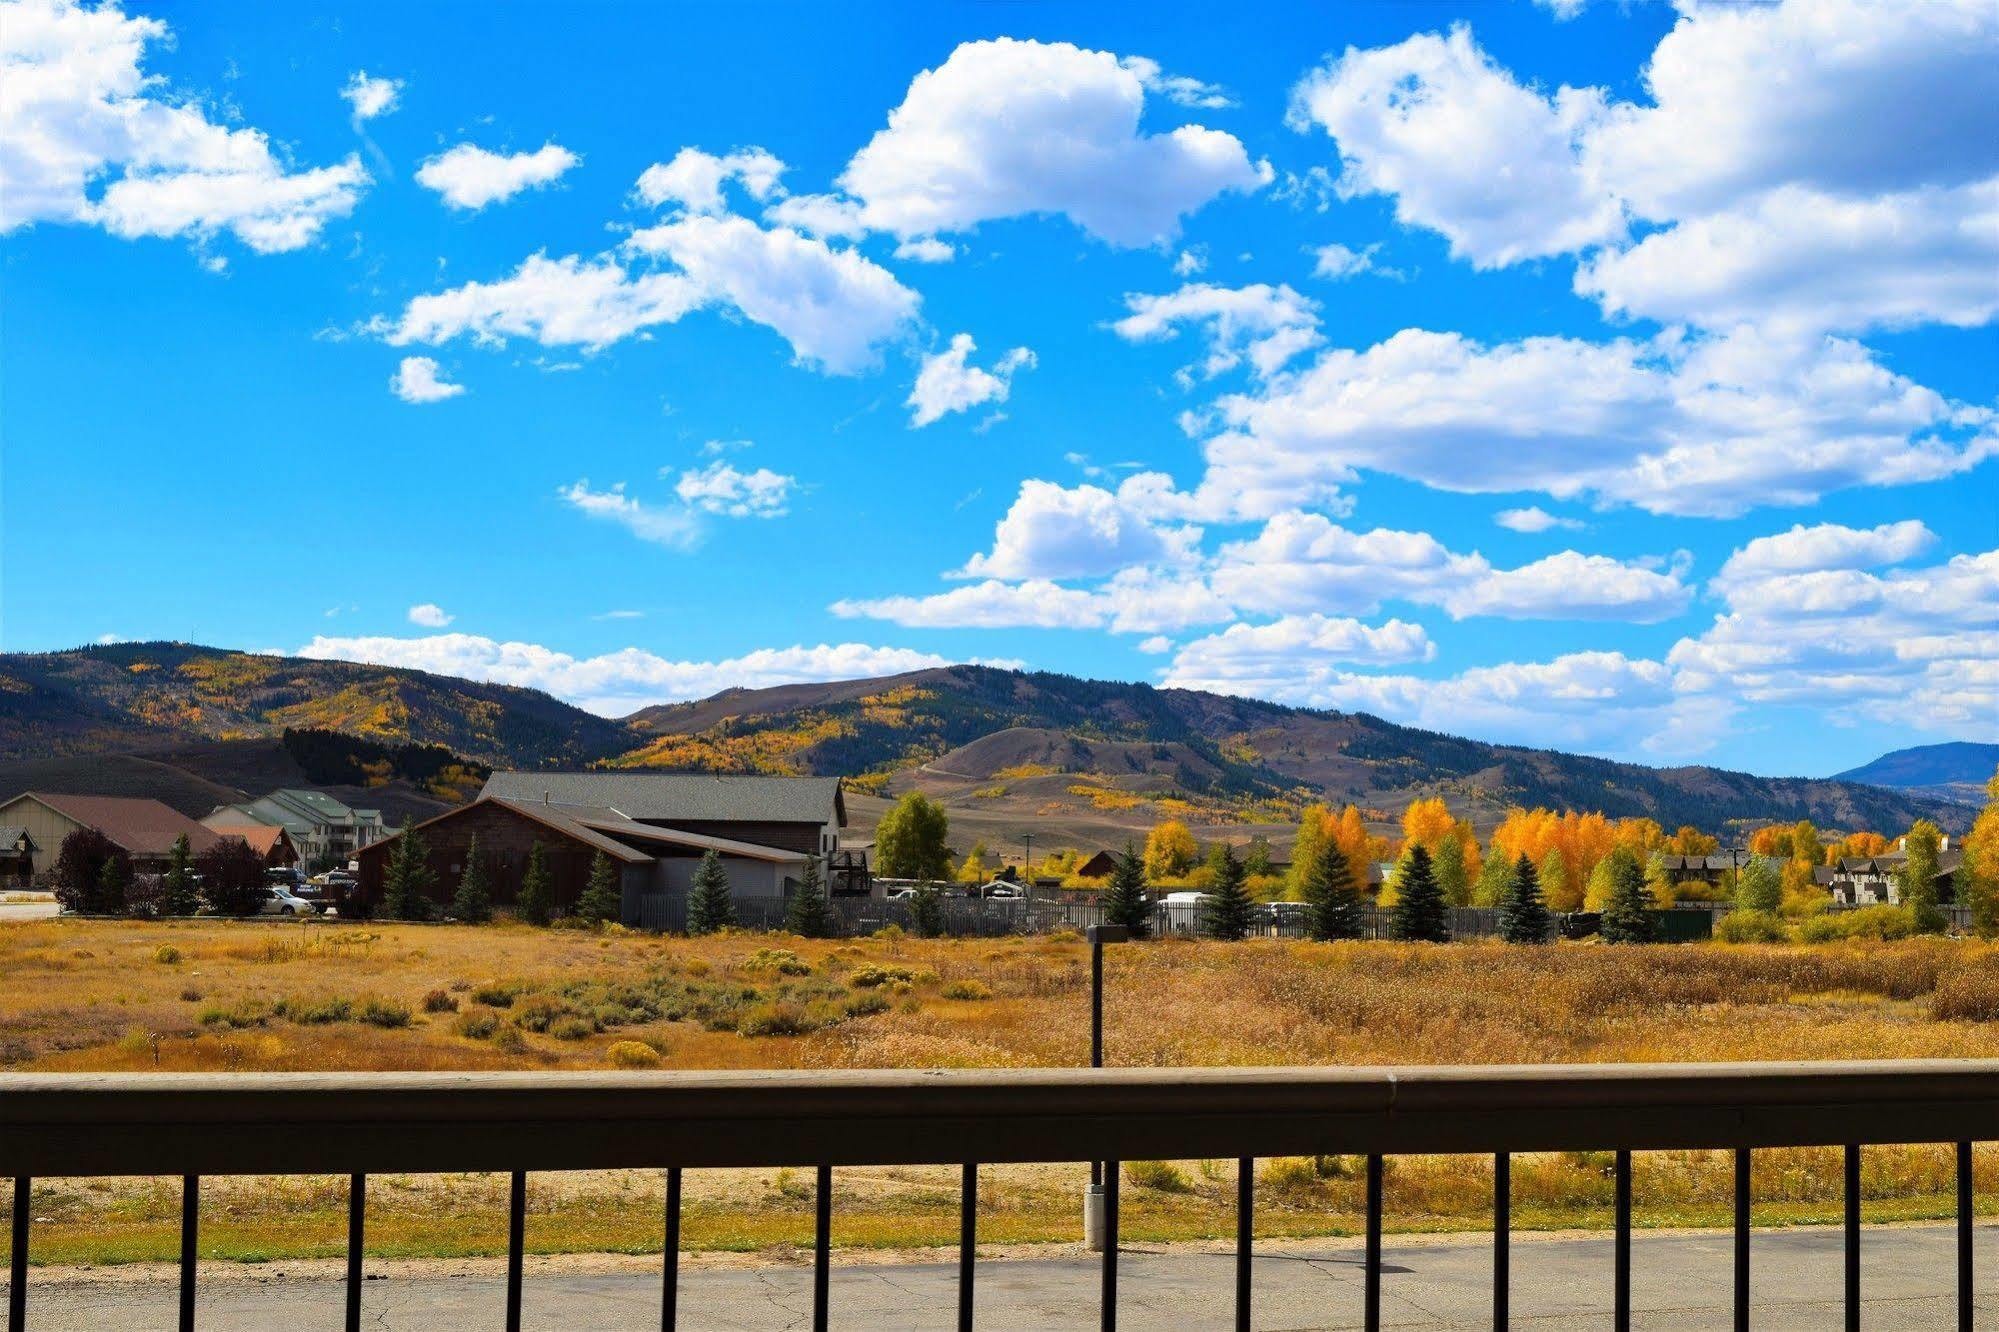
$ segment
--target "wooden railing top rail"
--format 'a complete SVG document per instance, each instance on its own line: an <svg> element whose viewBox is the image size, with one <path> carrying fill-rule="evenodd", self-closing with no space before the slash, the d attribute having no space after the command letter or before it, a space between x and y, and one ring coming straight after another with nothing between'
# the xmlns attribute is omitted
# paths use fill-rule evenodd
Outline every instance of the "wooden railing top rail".
<svg viewBox="0 0 1999 1332"><path fill-rule="evenodd" d="M1854 1062L1334 1068L592 1073L0 1074L0 1175L359 1173L834 1164L838 1165L1600 1149L1655 1149L1999 1139L1999 1059Z"/></svg>

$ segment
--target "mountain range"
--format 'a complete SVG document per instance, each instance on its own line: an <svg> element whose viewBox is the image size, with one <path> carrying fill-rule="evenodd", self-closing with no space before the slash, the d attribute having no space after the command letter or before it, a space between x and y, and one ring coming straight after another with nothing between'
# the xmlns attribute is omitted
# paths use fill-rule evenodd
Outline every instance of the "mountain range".
<svg viewBox="0 0 1999 1332"><path fill-rule="evenodd" d="M1986 799L1986 785L1999 769L1999 744L1949 742L1892 751L1865 765L1837 774L1837 779L1891 787L1939 799L1981 807Z"/></svg>
<svg viewBox="0 0 1999 1332"><path fill-rule="evenodd" d="M863 831L900 792L922 789L950 808L956 840L1013 844L1030 835L1044 847L1114 845L1169 815L1234 836L1265 830L1282 841L1303 802L1352 802L1386 817L1412 797L1438 795L1483 825L1517 805L1585 809L1722 831L1733 824L1808 818L1826 828L1898 831L1920 816L1961 829L1971 812L1924 789L1898 790L1847 773L1842 779L1766 778L1701 766L1660 768L1435 734L1363 714L1302 709L1209 693L974 666L949 666L880 679L729 690L695 702L645 708L623 719L606 719L534 691L398 668L251 654L178 643L124 643L47 653L0 655L0 798L60 775L69 789L115 773L122 789L157 784L182 808L209 801L208 785L242 791L281 775L294 784L330 762L414 814L462 792L456 767L441 786L435 753L405 772L296 738L345 736L385 753L400 746L435 746L475 768L607 766L840 775L851 778L850 811Z"/></svg>

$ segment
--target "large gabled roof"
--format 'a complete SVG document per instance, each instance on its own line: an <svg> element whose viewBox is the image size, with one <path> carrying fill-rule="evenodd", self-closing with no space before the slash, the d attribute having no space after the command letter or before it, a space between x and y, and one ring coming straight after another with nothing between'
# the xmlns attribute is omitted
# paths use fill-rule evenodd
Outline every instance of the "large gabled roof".
<svg viewBox="0 0 1999 1332"><path fill-rule="evenodd" d="M336 798L324 792L305 788L282 788L270 793L266 798L310 812L313 816L326 823L342 823L352 821L355 812Z"/></svg>
<svg viewBox="0 0 1999 1332"><path fill-rule="evenodd" d="M627 864L651 863L657 857L633 843L662 843L716 851L720 854L783 863L804 862L808 857L802 853L630 821L615 809L599 806L564 805L552 802L516 800L485 794L471 804L442 813L415 826L420 831L484 805L495 805L547 827ZM361 854L379 854L397 839L399 833L362 848Z"/></svg>
<svg viewBox="0 0 1999 1332"><path fill-rule="evenodd" d="M134 855L165 855L179 836L186 835L194 852L204 850L217 840L216 833L157 800L141 798L30 792L19 798L33 800L81 825L94 828L127 853Z"/></svg>
<svg viewBox="0 0 1999 1332"><path fill-rule="evenodd" d="M846 817L839 777L787 777L727 774L624 772L494 772L486 782L481 795L517 801L606 808L634 821L717 821L831 823L844 827Z"/></svg>

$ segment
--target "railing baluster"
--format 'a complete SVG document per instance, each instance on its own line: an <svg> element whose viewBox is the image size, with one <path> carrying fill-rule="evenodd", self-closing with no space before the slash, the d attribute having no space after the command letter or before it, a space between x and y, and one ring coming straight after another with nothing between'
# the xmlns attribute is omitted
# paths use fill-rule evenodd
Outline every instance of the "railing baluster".
<svg viewBox="0 0 1999 1332"><path fill-rule="evenodd" d="M1617 1332L1629 1332L1631 1317L1631 1152L1627 1149L1618 1149L1614 1157L1615 1225L1614 1252L1614 1327Z"/></svg>
<svg viewBox="0 0 1999 1332"><path fill-rule="evenodd" d="M1379 1332L1381 1316L1381 1292L1383 1183L1384 1161L1381 1155L1369 1155L1366 1159L1366 1203L1364 1285L1364 1325L1368 1332Z"/></svg>
<svg viewBox="0 0 1999 1332"><path fill-rule="evenodd" d="M182 1219L180 1261L179 1332L194 1332L197 1269L199 1208L199 1177L194 1175L183 1176Z"/></svg>
<svg viewBox="0 0 1999 1332"><path fill-rule="evenodd" d="M506 1302L506 1332L520 1332L522 1321L522 1291L526 1197L526 1175L523 1170L511 1173L509 1197L508 1246Z"/></svg>
<svg viewBox="0 0 1999 1332"><path fill-rule="evenodd" d="M666 1195L664 1207L664 1223L661 1324L662 1332L674 1332L677 1320L678 1267L680 1240L682 1176L680 1167L669 1167L666 1172Z"/></svg>
<svg viewBox="0 0 1999 1332"><path fill-rule="evenodd" d="M1750 1149L1740 1148L1734 1151L1734 1223L1733 1246L1734 1288L1734 1332L1748 1332L1750 1320L1750 1271L1752 1160Z"/></svg>
<svg viewBox="0 0 1999 1332"><path fill-rule="evenodd" d="M813 1302L813 1332L826 1332L829 1324L830 1278L831 1165L822 1165L817 1168L815 1195L815 1244Z"/></svg>
<svg viewBox="0 0 1999 1332"><path fill-rule="evenodd" d="M350 1182L345 1288L345 1332L359 1332L361 1324L364 1250L366 1175L352 1174Z"/></svg>
<svg viewBox="0 0 1999 1332"><path fill-rule="evenodd" d="M977 1178L978 1166L972 1162L962 1166L961 1183L960 1235L958 1295L958 1332L971 1332L974 1322L976 1240Z"/></svg>
<svg viewBox="0 0 1999 1332"><path fill-rule="evenodd" d="M1119 1243L1119 1196L1121 1162L1107 1160L1104 1164L1103 1190L1105 1241L1101 1263L1100 1326L1103 1332L1115 1332L1117 1320L1117 1267Z"/></svg>
<svg viewBox="0 0 1999 1332"><path fill-rule="evenodd" d="M1861 1324L1860 1297L1860 1147L1850 1143L1844 1147L1844 1279L1845 1325L1847 1332L1859 1332Z"/></svg>
<svg viewBox="0 0 1999 1332"><path fill-rule="evenodd" d="M1959 1142L1956 1146L1957 1220L1957 1286L1958 1326L1961 1332L1971 1332L1974 1325L1973 1255L1974 1198L1972 1164L1972 1142Z"/></svg>
<svg viewBox="0 0 1999 1332"><path fill-rule="evenodd" d="M1254 1158L1244 1156L1238 1160L1237 1203L1236 1306L1235 1323L1238 1332L1248 1332L1251 1326L1252 1292L1251 1270L1253 1250L1254 1212Z"/></svg>
<svg viewBox="0 0 1999 1332"><path fill-rule="evenodd" d="M27 1266L32 1185L32 1177L18 1176L14 1180L11 1235L9 1304L9 1332L26 1332Z"/></svg>
<svg viewBox="0 0 1999 1332"><path fill-rule="evenodd" d="M1510 1154L1496 1153L1494 1159L1493 1324L1495 1332L1507 1332L1510 1320Z"/></svg>

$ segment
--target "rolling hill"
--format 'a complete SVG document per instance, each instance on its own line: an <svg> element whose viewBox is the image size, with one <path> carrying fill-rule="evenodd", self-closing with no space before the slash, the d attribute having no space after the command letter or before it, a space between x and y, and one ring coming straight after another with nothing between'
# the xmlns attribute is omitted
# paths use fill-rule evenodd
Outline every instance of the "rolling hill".
<svg viewBox="0 0 1999 1332"><path fill-rule="evenodd" d="M1986 784L1999 768L1999 744L1952 742L1894 750L1860 767L1838 774L1837 779L1888 787L1960 803L1983 805Z"/></svg>
<svg viewBox="0 0 1999 1332"><path fill-rule="evenodd" d="M860 790L886 796L917 788L945 801L961 826L1012 839L1051 821L1106 841L1148 826L1166 811L1206 824L1285 826L1303 801L1327 799L1390 811L1415 796L1437 795L1484 823L1515 805L1571 807L1715 829L1734 822L1810 819L1828 828L1897 828L1923 815L1962 825L1965 813L1935 801L1853 782L1760 777L1703 766L1657 768L1516 746L1495 745L1404 727L1369 715L1308 710L1213 694L956 665L877 680L727 692L698 702L643 710L626 720L655 738L613 763L864 775Z"/></svg>
<svg viewBox="0 0 1999 1332"><path fill-rule="evenodd" d="M438 746L398 751L396 776L418 800L465 789L427 784L437 766L619 767L843 775L855 780L850 810L863 833L895 794L923 789L952 810L956 840L1110 846L1170 815L1238 836L1261 830L1283 842L1301 804L1322 799L1391 812L1413 797L1439 795L1483 825L1516 805L1585 808L1719 831L1729 824L1810 818L1824 828L1898 830L1919 816L1962 828L1968 808L1860 781L1764 778L1707 767L1657 768L1424 732L1364 714L1316 711L1200 692L973 666L942 667L888 678L727 691L696 702L648 708L619 721L598 717L537 692L407 670L252 655L181 644L146 643L0 657L0 786L11 786L52 759L75 762L73 780L161 781L177 803L207 800L209 785L244 790L294 783L286 774L309 758L311 784L356 790L361 803L386 805L382 746ZM339 735L375 743L366 754L340 754ZM307 749L295 738L303 728L320 737Z"/></svg>
<svg viewBox="0 0 1999 1332"><path fill-rule="evenodd" d="M180 643L118 643L50 653L0 655L0 759L141 751L181 742L269 737L290 728L327 730L390 743L432 744L482 763L527 766L584 763L631 747L628 728L531 690L393 668L258 655Z"/></svg>

